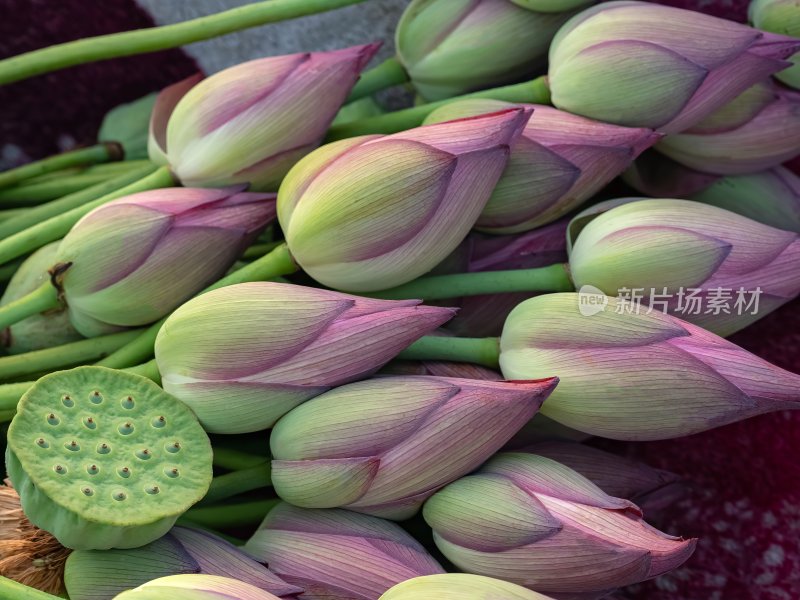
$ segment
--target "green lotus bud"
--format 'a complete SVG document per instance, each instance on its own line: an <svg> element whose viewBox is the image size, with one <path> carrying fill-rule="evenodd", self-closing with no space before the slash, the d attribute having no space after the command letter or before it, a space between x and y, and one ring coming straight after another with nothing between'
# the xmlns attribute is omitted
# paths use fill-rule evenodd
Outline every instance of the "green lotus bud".
<svg viewBox="0 0 800 600"><path fill-rule="evenodd" d="M42 378L23 395L8 431L6 466L10 478L19 494L23 510L33 524L53 534L63 546L77 549L131 548L146 544L164 535L182 513L205 495L211 481L211 448L208 438L190 409L149 380L137 375L94 366L85 366L48 375Z"/></svg>
<svg viewBox="0 0 800 600"><path fill-rule="evenodd" d="M17 354L64 344L82 339L82 337L71 323L67 311L59 309L34 315L10 326L3 332L2 341L9 353ZM48 269L56 263L57 250L60 242L56 241L41 248L29 256L19 267L9 282L0 302L1 306L23 297L40 287L49 278Z"/></svg>
<svg viewBox="0 0 800 600"><path fill-rule="evenodd" d="M225 577L208 575L181 574L154 579L134 589L123 592L117 595L114 600L280 600L278 597L248 583Z"/></svg>
<svg viewBox="0 0 800 600"><path fill-rule="evenodd" d="M749 7L749 20L754 27L762 30L800 38L800 4L795 0L753 0ZM796 53L788 59L794 65L775 74L776 78L785 84L796 89L800 89L800 53Z"/></svg>
<svg viewBox="0 0 800 600"><path fill-rule="evenodd" d="M101 142L117 142L123 146L125 160L144 159L148 158L148 134L150 118L158 94L154 92L131 102L119 105L109 111L105 116L101 124L97 139Z"/></svg>
<svg viewBox="0 0 800 600"><path fill-rule="evenodd" d="M476 575L459 573L444 574L424 576L411 579L396 585L383 594L379 600L548 600L547 596L542 595L518 585L498 579Z"/></svg>

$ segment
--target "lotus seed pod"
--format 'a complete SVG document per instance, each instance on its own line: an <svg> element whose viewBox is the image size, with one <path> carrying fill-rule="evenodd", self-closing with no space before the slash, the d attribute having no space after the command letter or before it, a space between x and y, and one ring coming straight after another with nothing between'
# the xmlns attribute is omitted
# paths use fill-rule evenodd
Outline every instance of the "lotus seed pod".
<svg viewBox="0 0 800 600"><path fill-rule="evenodd" d="M115 600L280 600L278 597L250 584L226 577L210 575L181 574L154 579L134 589L123 592L115 597Z"/></svg>
<svg viewBox="0 0 800 600"><path fill-rule="evenodd" d="M394 586L381 596L379 600L548 600L549 597L509 582L498 579L465 573L449 573L445 574L422 576L407 580Z"/></svg>
<svg viewBox="0 0 800 600"><path fill-rule="evenodd" d="M22 353L64 344L82 339L82 337L72 325L66 310L54 310L32 316L10 326L2 334L2 345L12 354ZM23 297L41 286L49 277L47 271L56 261L57 250L60 242L57 241L42 247L27 258L19 267L10 280L0 302L1 306Z"/></svg>
<svg viewBox="0 0 800 600"><path fill-rule="evenodd" d="M96 366L85 366L44 376L22 396L9 430L5 464L10 478L19 494L24 512L34 525L53 534L63 546L76 549L134 548L151 542L166 534L179 516L205 495L212 478L210 442L191 410L152 382L140 376Z"/></svg>

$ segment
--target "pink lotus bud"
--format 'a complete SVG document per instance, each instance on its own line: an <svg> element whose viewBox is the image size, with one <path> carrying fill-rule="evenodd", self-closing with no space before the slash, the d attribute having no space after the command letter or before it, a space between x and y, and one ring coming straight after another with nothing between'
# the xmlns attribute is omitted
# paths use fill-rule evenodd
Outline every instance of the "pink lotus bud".
<svg viewBox="0 0 800 600"><path fill-rule="evenodd" d="M452 309L424 306L415 300L391 301L362 298L324 290L280 283L246 283L226 287L204 294L184 304L167 319L156 340L155 353L164 389L190 406L207 431L219 433L241 433L267 429L289 410L333 387L369 376L415 340L430 332L453 315Z"/></svg>
<svg viewBox="0 0 800 600"><path fill-rule="evenodd" d="M773 227L800 233L800 177L786 168L777 167L770 170L752 174L722 177L707 188L690 196L690 199L728 210Z"/></svg>
<svg viewBox="0 0 800 600"><path fill-rule="evenodd" d="M125 591L115 596L113 600L269 600L280 600L278 597L251 584L222 576L197 574L180 574L154 579L143 584L136 588Z"/></svg>
<svg viewBox="0 0 800 600"><path fill-rule="evenodd" d="M750 173L774 167L800 154L800 93L763 85L753 88L732 102L733 108L729 105L721 108L705 120L680 134L668 136L656 145L657 150L677 162L692 169L714 174L731 175Z"/></svg>
<svg viewBox="0 0 800 600"><path fill-rule="evenodd" d="M397 584L381 596L379 600L551 600L550 598L503 580L464 573L450 573L417 577Z"/></svg>
<svg viewBox="0 0 800 600"><path fill-rule="evenodd" d="M366 136L342 140L322 147L299 162L287 176L280 190L278 205L279 219L294 257L308 274L328 286L349 291L375 291L408 282L429 271L451 253L466 236L483 209L506 165L509 150L530 116L530 109L515 108L487 115L421 127L388 136Z"/></svg>
<svg viewBox="0 0 800 600"><path fill-rule="evenodd" d="M516 233L531 230L553 221L579 206L626 169L641 152L657 142L662 136L649 129L623 127L594 121L546 106L530 105L534 112L512 149L508 164L476 224L477 229L493 233ZM492 100L473 99L449 103L434 111L426 118L426 124L473 116L515 106L509 103Z"/></svg>
<svg viewBox="0 0 800 600"><path fill-rule="evenodd" d="M610 495L631 500L647 512L665 507L684 495L685 489L677 475L668 471L654 468L640 462L578 443L562 441L539 442L524 449L524 451L556 461L576 471Z"/></svg>
<svg viewBox="0 0 800 600"><path fill-rule="evenodd" d="M707 188L720 178L720 176L694 170L678 163L653 149L649 149L640 155L637 159L621 176L622 180L637 191L648 196L656 198L686 198Z"/></svg>
<svg viewBox="0 0 800 600"><path fill-rule="evenodd" d="M62 290L72 324L81 334L90 337L125 327L141 326L156 321L223 275L258 234L275 216L274 195L245 193L238 187L215 190L176 188L148 191L124 197L96 208L77 223L62 241L56 253L55 281Z"/></svg>
<svg viewBox="0 0 800 600"><path fill-rule="evenodd" d="M566 262L566 235L567 219L531 231L511 236L495 236L473 233L465 241L468 254L463 271L476 272L534 268ZM516 305L533 295L529 293L506 293L500 294L464 297L449 305L459 306L459 312L447 325L448 330L465 337L486 337L497 336L501 333L506 317Z"/></svg>
<svg viewBox="0 0 800 600"><path fill-rule="evenodd" d="M356 511L398 520L411 517L435 490L473 470L503 446L524 423L531 419L558 382L555 378L526 382L493 382L476 380L405 376L377 378L340 387L324 394L291 411L276 424L270 439L272 454L272 481L277 494L292 504L309 508L343 507Z"/></svg>
<svg viewBox="0 0 800 600"><path fill-rule="evenodd" d="M581 431L614 439L651 440L686 436L764 413L800 408L800 376L776 367L710 332L659 311L631 310L631 304L608 296L596 311L587 311L586 296L573 293L540 295L522 303L509 315L501 340L500 366L507 379L535 378L558 372L560 383L542 407L542 412L558 422Z"/></svg>
<svg viewBox="0 0 800 600"><path fill-rule="evenodd" d="M624 204L591 207L585 216L579 215L570 227L572 246L570 253L570 268L576 289L588 284L612 296L637 290L640 297L656 309L665 310L721 335L728 335L750 324L800 294L800 272L796 267L800 251L800 240L797 233L776 229L722 209L692 201L660 199L646 200L623 199ZM574 227L576 220L583 227L577 232Z"/></svg>
<svg viewBox="0 0 800 600"><path fill-rule="evenodd" d="M379 374L402 375L430 376L484 380L489 381L499 381L503 379L500 373L481 366L469 363L438 361L400 361L391 362L381 370Z"/></svg>
<svg viewBox="0 0 800 600"><path fill-rule="evenodd" d="M248 182L252 189L275 191L286 173L302 157L318 146L361 71L379 47L377 43L328 52L303 53L259 59L231 67L198 83L190 79L165 89L158 100L151 121L149 150L152 161L159 162L166 160L184 185L215 187Z"/></svg>
<svg viewBox="0 0 800 600"><path fill-rule="evenodd" d="M286 583L243 551L217 536L201 530L175 526L169 533L156 541L141 547L130 549L88 550L75 550L68 557L64 572L64 584L71 600L103 600L112 598L124 590L136 587L156 578L185 573L226 576L256 587L280 597L293 597L302 591L299 587Z"/></svg>
<svg viewBox="0 0 800 600"><path fill-rule="evenodd" d="M247 542L245 549L259 560L264 562L283 579L304 589L298 600L374 600L395 584L417 576L444 573L443 569L420 544L396 524L377 518L344 510L308 510L281 503L268 514L259 528Z"/></svg>
<svg viewBox="0 0 800 600"><path fill-rule="evenodd" d="M729 21L692 11L642 2L623 1L605 3L588 9L574 17L561 28L551 46L549 79L554 105L562 110L619 125L647 127L671 134L682 131L696 124L754 84L791 65L786 59L800 48L800 40L757 30Z"/></svg>
<svg viewBox="0 0 800 600"><path fill-rule="evenodd" d="M531 454L509 453L496 455L474 475L460 479L436 493L424 505L424 518L433 529L436 545L449 560L463 571L503 579L558 598L600 598L617 588L652 578L678 567L690 557L696 541L669 536L649 526L642 520L639 508L627 500L610 496L574 470L547 458Z"/></svg>

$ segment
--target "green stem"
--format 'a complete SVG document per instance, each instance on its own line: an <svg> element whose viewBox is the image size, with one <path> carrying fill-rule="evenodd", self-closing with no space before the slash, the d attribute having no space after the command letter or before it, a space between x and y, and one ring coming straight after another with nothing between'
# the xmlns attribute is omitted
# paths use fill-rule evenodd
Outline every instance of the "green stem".
<svg viewBox="0 0 800 600"><path fill-rule="evenodd" d="M544 267L503 271L494 271L463 273L423 277L403 285L397 287L368 294L370 296L385 299L420 299L428 301L479 295L520 292L563 292L574 291L574 286L569 276L567 264L560 263Z"/></svg>
<svg viewBox="0 0 800 600"><path fill-rule="evenodd" d="M48 279L41 286L24 296L0 307L0 330L5 328L33 315L55 308L59 306L59 300L57 290Z"/></svg>
<svg viewBox="0 0 800 600"><path fill-rule="evenodd" d="M74 209L78 208L94 200L110 196L109 200L120 195L109 196L117 190L123 191L126 187L139 181L156 170L155 166L147 163L137 168L111 178L105 178L102 182L82 190L72 193L38 206L30 208L0 223L0 240Z"/></svg>
<svg viewBox="0 0 800 600"><path fill-rule="evenodd" d="M193 508L186 512L184 516L192 522L216 528L226 528L246 526L261 522L266 515L281 501L277 499L270 499L217 506L205 506Z"/></svg>
<svg viewBox="0 0 800 600"><path fill-rule="evenodd" d="M28 208L13 208L7 209L0 210L0 222L3 222L13 218L15 218L23 214L29 210Z"/></svg>
<svg viewBox="0 0 800 600"><path fill-rule="evenodd" d="M254 3L211 15L176 24L100 36L60 44L37 50L0 61L0 84L5 84L74 65L172 48L216 37L248 28L326 11L359 3L365 0L270 0Z"/></svg>
<svg viewBox="0 0 800 600"><path fill-rule="evenodd" d="M62 600L64 599L25 585L0 575L0 598L7 600Z"/></svg>
<svg viewBox="0 0 800 600"><path fill-rule="evenodd" d="M237 270L223 278L201 292L202 293L230 285L248 282L267 280L296 272L298 268L294 262L285 243L280 245L268 254ZM159 330L166 318L150 326L136 339L96 364L114 368L128 367L148 359L153 356L153 347Z"/></svg>
<svg viewBox="0 0 800 600"><path fill-rule="evenodd" d="M277 241L275 242L271 242L260 244L254 244L246 249L241 258L245 260L252 260L263 256L280 246L282 242Z"/></svg>
<svg viewBox="0 0 800 600"><path fill-rule="evenodd" d="M41 372L51 371L79 364L96 361L136 338L139 334L140 330L130 330L69 343L58 346L10 356L0 357L0 379L6 380Z"/></svg>
<svg viewBox="0 0 800 600"><path fill-rule="evenodd" d="M420 126L426 117L437 108L458 100L479 98L499 100L516 103L526 103L545 104L549 102L550 98L545 75L531 81L467 94L460 96L354 121L348 122L333 126L329 129L326 140L331 141L368 134L390 134Z"/></svg>
<svg viewBox="0 0 800 600"><path fill-rule="evenodd" d="M132 171L150 165L148 161L137 160L110 164L123 166L124 168L113 170L99 170L92 168L76 174L68 174L58 177L49 177L40 181L26 181L21 185L8 188L0 191L0 202L3 206L16 207L28 207L59 198L68 194L72 194Z"/></svg>
<svg viewBox="0 0 800 600"><path fill-rule="evenodd" d="M64 213L54 216L16 233L0 241L0 264L7 262L64 236L78 220L95 208L112 200L127 195L148 190L168 187L174 184L173 176L167 167L162 167L147 176L133 183L106 195L83 204ZM0 225L8 225L7 221Z"/></svg>
<svg viewBox="0 0 800 600"><path fill-rule="evenodd" d="M214 477L206 495L197 506L205 506L246 492L271 486L271 465L269 461L264 461L260 464L255 466Z"/></svg>
<svg viewBox="0 0 800 600"><path fill-rule="evenodd" d="M431 336L424 336L415 342L397 356L398 359L409 360L435 360L473 363L496 369L499 365L499 338L466 338Z"/></svg>
<svg viewBox="0 0 800 600"><path fill-rule="evenodd" d="M346 100L345 104L364 98L384 89L408 82L409 78L408 74L397 58L391 57L375 67L362 73L358 81L352 89L350 94Z"/></svg>
<svg viewBox="0 0 800 600"><path fill-rule="evenodd" d="M17 184L21 181L55 171L74 166L92 164L114 160L120 160L124 157L121 145L114 143L104 143L89 147L75 150L56 155L0 173L0 188Z"/></svg>
<svg viewBox="0 0 800 600"><path fill-rule="evenodd" d="M264 456L258 456L229 448L214 446L213 451L213 461L214 465L225 469L236 471L251 468L260 465L265 462L269 458Z"/></svg>
<svg viewBox="0 0 800 600"><path fill-rule="evenodd" d="M24 260L20 258L4 265L0 266L0 283L4 283L10 281L13 276L17 270Z"/></svg>
<svg viewBox="0 0 800 600"><path fill-rule="evenodd" d="M161 380L161 375L155 360L154 359L142 364L122 369L121 370L148 378L157 383L160 384Z"/></svg>
<svg viewBox="0 0 800 600"><path fill-rule="evenodd" d="M226 534L214 528L210 525L191 520L184 515L182 515L176 520L176 525L184 527L203 530L225 540L234 545L239 546L243 546L245 542L242 540Z"/></svg>

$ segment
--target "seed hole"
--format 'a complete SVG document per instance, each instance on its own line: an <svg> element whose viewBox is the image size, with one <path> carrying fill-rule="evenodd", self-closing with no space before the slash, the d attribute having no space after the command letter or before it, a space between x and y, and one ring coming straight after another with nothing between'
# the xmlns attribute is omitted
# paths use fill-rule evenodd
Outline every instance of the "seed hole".
<svg viewBox="0 0 800 600"><path fill-rule="evenodd" d="M165 426L166 424L166 420L164 416L160 416L156 417L152 420L151 425L156 428L161 428Z"/></svg>
<svg viewBox="0 0 800 600"><path fill-rule="evenodd" d="M42 448L48 448L49 444L45 439L40 437L36 441L37 446L38 446Z"/></svg>
<svg viewBox="0 0 800 600"><path fill-rule="evenodd" d="M121 467L123 468L118 469L118 475L124 478L128 478L131 474L131 471L129 467L125 466Z"/></svg>
<svg viewBox="0 0 800 600"><path fill-rule="evenodd" d="M93 489L89 487L84 487L82 490L83 494L86 496L92 496L94 493Z"/></svg>
<svg viewBox="0 0 800 600"><path fill-rule="evenodd" d="M94 475L98 473L99 469L97 465L92 464L92 465L87 466L87 471L90 475Z"/></svg>
<svg viewBox="0 0 800 600"><path fill-rule="evenodd" d="M111 450L111 448L109 444L105 443L101 443L97 445L97 453L102 454L108 454Z"/></svg>
<svg viewBox="0 0 800 600"><path fill-rule="evenodd" d="M139 450L135 453L138 458L142 460L146 460L150 459L152 455L149 449L145 448Z"/></svg>
<svg viewBox="0 0 800 600"><path fill-rule="evenodd" d="M173 443L168 443L165 447L165 451L172 453L176 453L180 451L181 449L181 444L177 441Z"/></svg>
<svg viewBox="0 0 800 600"><path fill-rule="evenodd" d="M177 468L165 468L164 470L164 474L168 477L173 478L177 478L179 475L179 469Z"/></svg>
<svg viewBox="0 0 800 600"><path fill-rule="evenodd" d="M47 416L47 421L49 425L55 426L59 424L60 423L60 419L53 413L49 413Z"/></svg>
<svg viewBox="0 0 800 600"><path fill-rule="evenodd" d="M65 407L69 408L74 407L75 403L73 399L68 395L64 395L62 398L62 403Z"/></svg>
<svg viewBox="0 0 800 600"><path fill-rule="evenodd" d="M120 501L124 501L127 497L126 493L123 491L115 491L112 496L115 500Z"/></svg>
<svg viewBox="0 0 800 600"><path fill-rule="evenodd" d="M134 408L135 404L134 399L130 396L125 397L121 402L122 407L129 410Z"/></svg>
<svg viewBox="0 0 800 600"><path fill-rule="evenodd" d="M80 445L74 440L70 441L72 442L66 443L65 442L65 447L66 449L74 452L80 450Z"/></svg>
<svg viewBox="0 0 800 600"><path fill-rule="evenodd" d="M156 485L155 485L145 488L146 493L152 495L158 494L160 491L159 487Z"/></svg>
<svg viewBox="0 0 800 600"><path fill-rule="evenodd" d="M62 475L67 473L67 468L64 466L59 464L55 464L57 465L54 465L53 470L58 474Z"/></svg>
<svg viewBox="0 0 800 600"><path fill-rule="evenodd" d="M129 435L133 433L134 429L132 422L126 422L122 424L118 427L119 433L123 435Z"/></svg>
<svg viewBox="0 0 800 600"><path fill-rule="evenodd" d="M95 390L90 395L90 401L94 404L100 404L102 403L104 399L102 395L99 391Z"/></svg>
<svg viewBox="0 0 800 600"><path fill-rule="evenodd" d="M88 428L94 430L97 426L97 425L93 417L84 417L83 422L84 426Z"/></svg>

